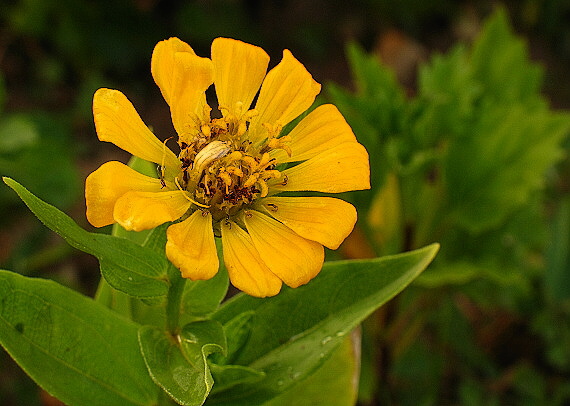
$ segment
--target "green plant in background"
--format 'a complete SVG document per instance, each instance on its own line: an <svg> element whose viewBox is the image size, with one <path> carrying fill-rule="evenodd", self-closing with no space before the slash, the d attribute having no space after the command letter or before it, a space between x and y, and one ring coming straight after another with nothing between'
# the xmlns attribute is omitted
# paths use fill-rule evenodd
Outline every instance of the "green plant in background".
<svg viewBox="0 0 570 406"><path fill-rule="evenodd" d="M567 209L563 204L557 222L555 253L545 255L549 239L545 188L556 164L564 157L564 143L570 128L570 114L552 111L539 91L542 85L542 69L528 58L525 43L512 34L505 12L500 9L488 20L472 47L456 46L444 55L437 55L420 67L416 94L408 99L390 71L354 44L347 49L356 84L356 94L331 84L327 91L370 153L373 194L355 196L356 202L367 209L366 229L370 244L378 254L397 252L435 241L441 242L441 252L431 268L398 300L395 316L378 329L370 327L372 345L389 347L387 371L378 389L363 388L363 401L377 390L381 399L401 404L436 404L451 397L461 404L518 403L523 399L533 399L538 403L561 404L569 400L568 385L540 368L544 358L562 374L570 372L567 346L554 344L554 337L568 341L568 306L545 295L545 284L559 291L558 298L568 298ZM493 346L527 318L536 319L537 331L525 331L526 338L512 344L512 354L493 354ZM529 354L537 351L536 335L549 343L557 354L539 354L535 360ZM484 325L502 314L502 327ZM544 262L557 259L555 271L550 265L546 279ZM510 368L511 376L506 378L502 369ZM375 366L369 366L369 373L373 375ZM379 356L371 349L372 359Z"/></svg>
<svg viewBox="0 0 570 406"><path fill-rule="evenodd" d="M26 183L30 189L50 200L59 207L67 209L75 202L80 194L80 183L74 160L76 151L70 149L71 129L65 118L45 112L35 112L9 113L3 110L6 96L3 82L0 82L0 173L5 176L15 177ZM45 233L36 230L30 234L26 244L18 244L12 251L7 264L22 273L32 273L45 264L67 252L61 246L44 248ZM19 203L12 193L5 189L0 191L0 211L4 213L17 212ZM1 226L6 230L13 226L14 217L4 216L0 222Z"/></svg>

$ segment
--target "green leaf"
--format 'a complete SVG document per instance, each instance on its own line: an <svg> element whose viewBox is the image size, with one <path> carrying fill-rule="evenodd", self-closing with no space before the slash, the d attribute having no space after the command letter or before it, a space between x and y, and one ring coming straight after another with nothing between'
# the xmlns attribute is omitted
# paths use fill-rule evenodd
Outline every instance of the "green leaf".
<svg viewBox="0 0 570 406"><path fill-rule="evenodd" d="M360 335L357 331L347 337L331 356L315 373L305 380L295 385L288 391L268 402L264 403L264 406L284 406L300 404L300 399L303 399L302 403L307 405L316 406L351 406L356 404L358 389L358 379L360 371Z"/></svg>
<svg viewBox="0 0 570 406"><path fill-rule="evenodd" d="M333 84L327 85L327 93L343 115L353 130L359 142L363 144L370 155L371 175L372 187L382 185L385 176L394 164L394 156L390 149L393 142L400 142L405 120L407 108L404 92L392 71L381 64L377 56L368 54L356 44L349 44L346 50L347 56L357 89L355 94ZM367 192L363 193L353 192L352 195L359 208L364 209L369 205L373 194Z"/></svg>
<svg viewBox="0 0 570 406"><path fill-rule="evenodd" d="M549 244L546 254L547 264L545 278L545 287L550 296L556 300L567 300L570 296L570 266L570 198L566 197L560 204L552 220L551 231L551 244Z"/></svg>
<svg viewBox="0 0 570 406"><path fill-rule="evenodd" d="M207 404L222 404L243 405L260 404L271 399L314 372L342 342L347 334L371 313L403 289L423 271L435 256L438 248L436 244L409 253L370 260L340 261L325 263L320 274L307 285L294 289L285 288L278 296L263 300L244 295L239 295L225 303L213 317L225 324L242 312L255 311L249 339L235 359L235 363L263 371L267 375L263 381L253 384L243 384L211 396Z"/></svg>
<svg viewBox="0 0 570 406"><path fill-rule="evenodd" d="M522 106L512 105L496 106L482 111L478 122L473 124L471 136L458 139L450 146L445 163L445 175L452 214L462 226L473 233L478 233L496 226L505 221L508 216L530 200L531 194L543 187L545 173L564 155L560 144L570 129L570 115L545 111L532 111Z"/></svg>
<svg viewBox="0 0 570 406"><path fill-rule="evenodd" d="M95 256L99 259L102 274L111 286L130 295L138 297L158 297L166 295L168 288L166 277L166 271L169 264L166 258L129 240L101 234L87 232L80 227L69 217L54 207L42 201L12 179L3 178L5 183L13 189L28 206L32 211L46 226L62 236L71 246Z"/></svg>
<svg viewBox="0 0 570 406"><path fill-rule="evenodd" d="M429 64L425 64L420 67L418 97L414 101L415 115L413 123L413 134L419 145L425 148L430 147L437 147L442 137L455 138L469 130L475 111L475 104L482 91L482 87L473 77L473 70L468 61L466 49L459 45L446 55L437 55L432 58Z"/></svg>
<svg viewBox="0 0 570 406"><path fill-rule="evenodd" d="M0 154L11 154L31 147L35 145L39 142L40 136L36 127L30 117L23 115L11 115L13 116L4 117L0 124Z"/></svg>
<svg viewBox="0 0 570 406"><path fill-rule="evenodd" d="M228 343L228 354L227 363L232 363L235 359L246 342L251 332L252 324L255 313L254 311L247 311L237 315L237 316L230 320L224 325L224 329Z"/></svg>
<svg viewBox="0 0 570 406"><path fill-rule="evenodd" d="M149 306L138 299L130 296L123 292L112 288L103 277L99 283L95 299L99 302L134 321L144 322L144 324L163 325L165 316L163 308L158 306ZM112 235L116 237L124 238L151 249L155 249L149 241L149 234L157 232L158 227L152 230L147 230L139 232L125 230L124 228L117 223L112 226ZM133 155L129 161L129 166L139 172L148 176L156 176L156 165L134 156Z"/></svg>
<svg viewBox="0 0 570 406"><path fill-rule="evenodd" d="M492 102L501 104L518 103L527 105L542 104L539 92L542 82L542 70L539 65L530 61L524 40L517 38L513 33L508 20L507 12L500 7L486 22L480 35L474 43L471 58L471 63L475 78L483 85L485 94L492 99Z"/></svg>
<svg viewBox="0 0 570 406"><path fill-rule="evenodd" d="M175 400L182 405L202 405L212 388L213 380L207 362L207 357L211 354L217 352L225 353L226 349L225 338L221 324L215 321L209 320L187 324L177 338L155 327L143 326L139 331L139 341L142 354L152 379L160 386Z"/></svg>
<svg viewBox="0 0 570 406"><path fill-rule="evenodd" d="M223 391L239 384L259 382L266 374L253 368L240 365L231 365L247 341L251 332L252 322L255 311L247 311L237 315L223 326L227 342L227 355L215 354L212 358L212 362L211 368L215 384L213 392Z"/></svg>
<svg viewBox="0 0 570 406"><path fill-rule="evenodd" d="M137 341L138 325L127 320L90 299L51 281L24 277L7 271L0 271L0 342L21 367L43 388L70 406L97 406L156 405L158 389L149 376L140 353Z"/></svg>
<svg viewBox="0 0 570 406"><path fill-rule="evenodd" d="M165 297L147 298L139 298L133 297L113 288L102 278L99 283L96 295L96 300L117 312L134 321L146 325L165 326L166 322L166 318L164 302ZM156 249L151 245L155 238L150 236L159 234L164 231L164 227L160 226L152 230L138 233L126 231L115 223L112 235L125 238L138 243L149 249ZM156 252L163 253L165 249Z"/></svg>
<svg viewBox="0 0 570 406"><path fill-rule="evenodd" d="M211 393L223 391L241 384L252 384L260 381L265 377L265 373L249 367L238 365L220 365L213 363L209 365L215 384Z"/></svg>
<svg viewBox="0 0 570 406"><path fill-rule="evenodd" d="M212 279L195 281L187 280L181 303L182 308L181 310L184 315L190 318L205 316L215 311L225 296L229 285L229 281L225 267L221 265L219 271Z"/></svg>
<svg viewBox="0 0 570 406"><path fill-rule="evenodd" d="M0 175L22 180L31 190L47 199L59 208L68 207L77 201L82 189L81 184L73 158L75 150L69 147L72 143L71 130L68 122L57 119L52 115L36 112L32 113L3 115L0 121L0 163ZM0 193L0 210L6 203L1 200L11 201L14 194ZM46 159L46 157L57 157L57 159Z"/></svg>

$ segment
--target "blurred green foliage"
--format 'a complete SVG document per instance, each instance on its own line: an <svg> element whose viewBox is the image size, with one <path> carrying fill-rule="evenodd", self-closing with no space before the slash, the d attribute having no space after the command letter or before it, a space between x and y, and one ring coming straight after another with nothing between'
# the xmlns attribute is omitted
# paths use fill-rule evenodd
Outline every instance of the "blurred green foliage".
<svg viewBox="0 0 570 406"><path fill-rule="evenodd" d="M512 33L505 11L500 9L486 23L472 47L458 46L420 66L416 94L409 99L388 68L381 65L376 55L368 55L355 44L347 49L356 84L355 94L333 84L327 90L371 155L373 193L354 197L361 210L362 227L367 231L376 254L399 252L437 240L443 246L434 264L392 305L394 314L371 328L371 357L378 358L378 343L387 352L384 377L376 389L363 388L362 394L376 391L383 404L523 404L566 404L570 399L568 391L570 340L568 325L570 289L568 282L568 204L553 205L558 215L551 218L544 216L548 201L545 189L555 177L554 167L565 155L564 144L570 130L570 113L552 111L541 93L542 69L529 59L526 44ZM372 365L367 373L375 373Z"/></svg>
<svg viewBox="0 0 570 406"><path fill-rule="evenodd" d="M361 208L361 224L377 254L393 253L434 241L443 243L436 263L417 283L365 326L361 403L438 404L565 404L570 400L570 198L568 187L570 164L561 157L568 152L568 114L552 112L540 91L544 86L557 104L569 106L570 88L564 66L570 57L570 33L567 21L570 5L560 0L506 1L518 28L526 31L533 42L541 45L538 53L559 75L543 77L543 69L530 61L525 43L513 35L504 15L495 16L472 47L458 46L420 66L414 97L398 83L393 73L356 45L347 50L357 90L354 94L337 85L328 87L330 98L341 108L358 137L370 150L374 191L354 194L353 199ZM213 37L228 35L263 46L275 61L283 48L291 48L318 79L344 80L341 43L350 38L371 48L385 27L398 27L432 48L443 49L453 41L452 32L464 3L444 0L430 2L357 0L352 2L329 2L220 0L183 2L152 0L121 0L110 2L79 0L20 0L0 3L0 159L0 174L20 181L33 192L63 210L80 210L85 168L101 162L91 117L91 98L97 87L118 87L139 98L136 105L154 112L152 100L163 103L149 73L149 55L158 40L178 35L206 56ZM54 247L47 230L24 217L28 213L6 187L0 189L1 230L2 266L27 274L65 269L70 250ZM22 376L3 352L0 356L0 403L8 405L39 404L34 383L15 381ZM490 1L463 2L483 14L490 10ZM80 273L97 272L95 261L90 270L79 264Z"/></svg>

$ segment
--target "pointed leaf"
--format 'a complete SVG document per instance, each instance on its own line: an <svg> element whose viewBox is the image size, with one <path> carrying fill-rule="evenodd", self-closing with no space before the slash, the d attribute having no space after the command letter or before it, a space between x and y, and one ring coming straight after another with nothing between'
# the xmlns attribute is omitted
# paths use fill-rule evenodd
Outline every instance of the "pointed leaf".
<svg viewBox="0 0 570 406"><path fill-rule="evenodd" d="M540 103L540 89L542 82L542 67L530 60L524 40L515 36L509 22L506 10L500 7L485 23L480 35L475 42L473 47L471 61L475 75L485 87L485 92L494 99L495 103L520 103L529 104Z"/></svg>
<svg viewBox="0 0 570 406"><path fill-rule="evenodd" d="M131 241L107 235L87 232L80 227L69 217L53 206L42 201L12 179L3 178L5 183L13 189L40 220L48 227L63 237L71 246L95 256L99 259L102 274L110 285L116 289L137 297L157 297L166 295L168 287L166 280L166 269L169 264L166 258Z"/></svg>
<svg viewBox="0 0 570 406"><path fill-rule="evenodd" d="M137 324L129 321L96 302L52 281L28 278L6 271L0 271L0 342L21 367L43 388L70 406L110 406L155 405L159 390L151 380L146 369L137 344Z"/></svg>
<svg viewBox="0 0 570 406"><path fill-rule="evenodd" d="M252 310L256 312L249 339L236 358L235 363L252 367L266 373L266 378L259 383L239 385L226 391L212 394L208 404L223 404L242 405L261 404L289 388L295 383L307 377L320 366L345 338L344 336L375 310L403 289L421 273L432 260L438 249L437 243L422 249L399 255L369 260L326 262L320 274L307 285L294 289L285 289L277 296L262 300L241 294L227 302L212 317L226 324L240 313Z"/></svg>

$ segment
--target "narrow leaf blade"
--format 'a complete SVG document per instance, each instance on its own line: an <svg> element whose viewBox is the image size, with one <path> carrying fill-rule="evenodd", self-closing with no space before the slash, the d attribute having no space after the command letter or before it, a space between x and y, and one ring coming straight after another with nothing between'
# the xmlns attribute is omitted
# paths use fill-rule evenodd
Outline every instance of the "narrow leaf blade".
<svg viewBox="0 0 570 406"><path fill-rule="evenodd" d="M129 240L107 235L87 232L80 227L69 217L51 205L38 198L17 182L8 178L3 178L5 183L15 191L37 217L48 227L63 237L71 246L95 256L100 260L102 274L110 285L116 289L136 297L157 297L166 295L168 288L166 277L166 270L169 264L166 258Z"/></svg>

